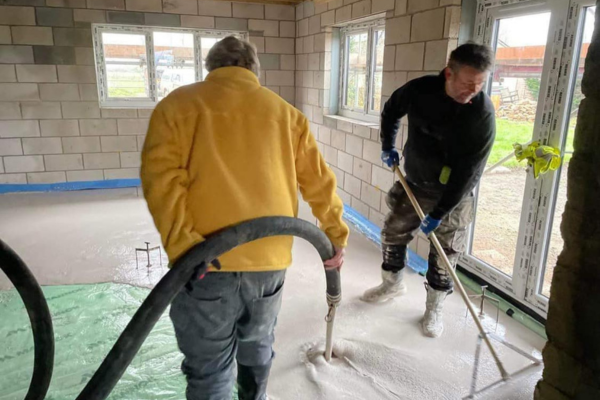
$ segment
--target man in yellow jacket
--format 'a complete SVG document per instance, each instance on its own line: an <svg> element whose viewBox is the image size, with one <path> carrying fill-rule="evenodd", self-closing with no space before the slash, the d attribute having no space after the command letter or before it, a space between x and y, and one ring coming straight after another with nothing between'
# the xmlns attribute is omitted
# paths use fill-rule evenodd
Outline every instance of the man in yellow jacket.
<svg viewBox="0 0 600 400"><path fill-rule="evenodd" d="M152 116L142 155L141 179L145 197L171 262L175 261L189 248L202 241L205 235L239 222L265 216L297 216L299 190L337 250L335 258L325 263L329 267L341 267L349 231L342 219L343 205L336 193L336 178L323 161L305 116L278 96L260 85L258 78L260 68L254 45L229 36L216 44L207 55L206 69L210 72L205 81L179 88L158 104ZM188 380L187 400L230 400L232 395L235 359L237 363L237 381L240 400L264 400L273 353L274 329L280 306L286 268L291 264L292 237L273 237L242 245L221 257L221 271L208 273L203 279L195 279L174 299L170 315L174 325L179 346L185 357L181 367Z"/></svg>

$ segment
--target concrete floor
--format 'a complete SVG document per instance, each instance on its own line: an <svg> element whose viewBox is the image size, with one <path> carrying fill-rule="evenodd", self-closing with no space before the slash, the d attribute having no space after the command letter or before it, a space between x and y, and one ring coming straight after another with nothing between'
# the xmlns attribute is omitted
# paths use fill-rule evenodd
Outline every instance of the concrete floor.
<svg viewBox="0 0 600 400"><path fill-rule="evenodd" d="M327 365L316 350L323 346L326 308L324 275L316 251L304 240L296 240L294 247L294 264L288 273L283 306L278 322L275 360L269 387L270 396L275 400L340 399L460 399L469 392L477 333L474 323L465 316L465 307L458 295L449 296L445 306L446 331L441 339L433 340L422 336L418 322L424 310L425 294L422 277L413 273L407 273L409 293L404 297L382 305L365 304L358 299L364 290L379 283L380 252L376 246L354 231L351 236L346 263L343 269L343 304L338 310L335 333L337 358ZM145 240L157 246L159 239L143 200L137 197L137 189L61 193L0 195L0 237L19 253L43 285L57 285L114 281L151 288L166 271L166 266L146 269L144 259L136 270L134 247L144 247ZM538 356L544 344L543 339L506 316L501 316L497 333L527 352ZM541 367L515 379L479 398L511 400L531 399L535 384L541 375ZM488 351L484 349L480 372L480 385L487 385L500 377ZM501 358L511 373L529 364L527 360L506 348L497 346ZM314 221L304 203L301 208L301 217ZM11 287L5 277L0 274L0 290ZM495 322L490 320L485 323L493 330Z"/></svg>

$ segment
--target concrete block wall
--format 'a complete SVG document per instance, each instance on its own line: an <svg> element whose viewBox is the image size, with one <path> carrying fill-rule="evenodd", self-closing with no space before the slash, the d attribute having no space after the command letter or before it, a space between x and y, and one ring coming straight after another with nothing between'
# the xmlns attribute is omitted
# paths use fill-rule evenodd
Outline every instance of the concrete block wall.
<svg viewBox="0 0 600 400"><path fill-rule="evenodd" d="M385 216L389 210L385 201L385 195L395 180L393 173L380 160L381 149L378 124L331 116L330 99L340 94L331 92L332 67L333 30L336 25L372 15L385 14L386 24L382 102L386 101L393 92L409 80L428 74L438 74L444 67L450 52L457 46L460 21L461 0L335 0L324 3L304 2L296 7L297 33L296 44L296 106L304 112L311 122L312 131L326 160L337 176L339 193L345 203L351 206L372 222L381 227ZM411 245L412 249L426 259L430 245L425 236L420 236ZM406 139L407 128L405 119L395 147L401 150Z"/></svg>
<svg viewBox="0 0 600 400"><path fill-rule="evenodd" d="M23 184L89 181L139 177L140 154L152 109L100 109L98 103L91 30L91 23L108 23L250 31L250 41L256 44L263 67L261 82L293 104L295 96L295 6L236 3L222 1L182 0L1 0L0 5L0 184Z"/></svg>
<svg viewBox="0 0 600 400"><path fill-rule="evenodd" d="M457 44L460 19L460 0L334 0L324 3L305 2L297 6L275 5L202 0L3 0L0 4L0 183L50 183L139 177L140 152L152 109L100 109L98 103L90 23L114 23L248 31L252 42L257 46L262 67L261 83L298 107L307 116L324 157L338 177L339 192L343 200L380 227L386 213L385 194L394 182L394 175L381 163L378 125L331 116L330 99L339 93L331 93L333 26L378 13L385 15L386 27L382 100L386 101L394 90L409 80L430 73L436 74L444 67L448 54ZM414 250L425 257L428 244L422 237L412 245ZM406 138L406 126L404 123L396 146L401 149Z"/></svg>

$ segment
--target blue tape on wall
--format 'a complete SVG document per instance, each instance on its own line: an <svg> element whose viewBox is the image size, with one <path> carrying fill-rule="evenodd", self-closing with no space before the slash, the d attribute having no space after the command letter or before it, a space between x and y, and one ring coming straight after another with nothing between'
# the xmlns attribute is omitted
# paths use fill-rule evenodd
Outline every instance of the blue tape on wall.
<svg viewBox="0 0 600 400"><path fill-rule="evenodd" d="M360 232L379 246L381 246L381 229L376 225L367 219L361 214L350 206L344 205L344 217ZM408 252L408 266L416 272L424 275L428 268L427 261L409 249Z"/></svg>
<svg viewBox="0 0 600 400"><path fill-rule="evenodd" d="M139 187L141 183L140 179L118 179L114 180L91 181L75 182L69 182L45 184L0 184L0 194L12 193L35 192L71 191L94 189L109 189L118 188Z"/></svg>
<svg viewBox="0 0 600 400"><path fill-rule="evenodd" d="M0 184L0 194L12 193L35 192L72 191L80 190L101 189L107 189L137 187L141 185L140 179L119 179L113 180L56 183L48 184ZM379 246L381 246L381 229L363 216L350 206L345 205L345 210L344 217L360 232ZM408 266L418 273L423 274L427 271L427 261L422 258L409 249Z"/></svg>

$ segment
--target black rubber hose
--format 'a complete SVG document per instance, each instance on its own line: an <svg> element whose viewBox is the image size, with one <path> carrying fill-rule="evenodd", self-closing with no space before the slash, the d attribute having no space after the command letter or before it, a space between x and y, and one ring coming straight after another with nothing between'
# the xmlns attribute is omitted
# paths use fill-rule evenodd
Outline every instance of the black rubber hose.
<svg viewBox="0 0 600 400"><path fill-rule="evenodd" d="M34 367L33 374L25 400L43 400L47 393L52 376L54 359L54 336L51 315L47 303L40 286L27 266L23 261L7 244L0 240L0 267L17 290L27 310L32 328L34 341Z"/></svg>
<svg viewBox="0 0 600 400"><path fill-rule="evenodd" d="M173 268L162 278L140 307L94 375L77 398L77 400L102 400L106 399L133 359L148 335L165 310L184 285L188 282L198 265L204 262L209 262L238 246L259 239L272 236L295 236L305 239L316 248L322 260L326 260L334 256L333 245L322 231L312 224L298 219L287 217L264 217L239 224L210 236L203 242L193 247L175 263ZM338 270L326 272L327 286L327 298L329 302L339 302L341 294L340 276Z"/></svg>

